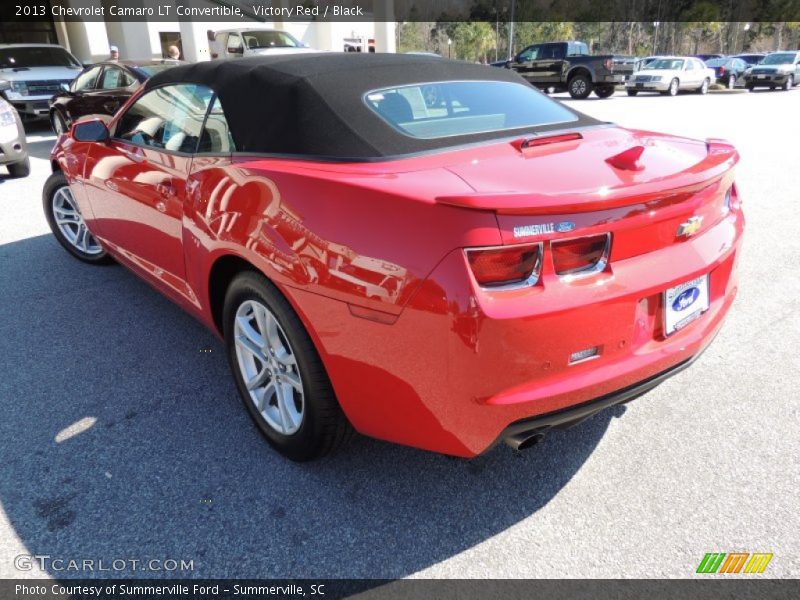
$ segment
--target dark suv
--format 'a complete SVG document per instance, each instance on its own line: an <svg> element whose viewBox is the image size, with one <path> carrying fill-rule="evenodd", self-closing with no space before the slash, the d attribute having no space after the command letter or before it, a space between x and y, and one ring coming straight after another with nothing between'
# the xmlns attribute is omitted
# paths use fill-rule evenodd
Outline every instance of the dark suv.
<svg viewBox="0 0 800 600"><path fill-rule="evenodd" d="M757 87L767 87L771 89L780 88L784 90L789 90L800 81L800 51L779 51L768 54L764 59L745 74L745 87L751 91Z"/></svg>

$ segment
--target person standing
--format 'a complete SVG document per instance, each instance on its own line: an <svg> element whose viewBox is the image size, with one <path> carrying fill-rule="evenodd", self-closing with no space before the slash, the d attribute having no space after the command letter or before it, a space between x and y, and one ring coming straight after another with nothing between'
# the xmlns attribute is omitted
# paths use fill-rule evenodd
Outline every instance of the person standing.
<svg viewBox="0 0 800 600"><path fill-rule="evenodd" d="M114 61L118 61L119 59L119 50L117 46L115 45L111 45L109 49L110 53L109 59L107 60Z"/></svg>
<svg viewBox="0 0 800 600"><path fill-rule="evenodd" d="M170 45L167 51L167 58L175 60L180 60L181 56L181 52L177 45Z"/></svg>

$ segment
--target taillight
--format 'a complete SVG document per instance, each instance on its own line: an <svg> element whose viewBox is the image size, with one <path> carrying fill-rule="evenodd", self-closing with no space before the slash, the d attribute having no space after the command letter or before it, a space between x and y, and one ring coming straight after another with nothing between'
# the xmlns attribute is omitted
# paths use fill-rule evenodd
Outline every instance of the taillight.
<svg viewBox="0 0 800 600"><path fill-rule="evenodd" d="M737 210L741 208L741 202L739 196L737 187L733 184L726 192L724 200L724 206L726 212L733 208Z"/></svg>
<svg viewBox="0 0 800 600"><path fill-rule="evenodd" d="M611 234L607 233L599 235L566 240L554 241L551 245L555 270L558 275L563 276L576 277L588 275L602 271L608 262L611 242Z"/></svg>
<svg viewBox="0 0 800 600"><path fill-rule="evenodd" d="M471 248L466 250L467 259L471 270L476 280L481 287L497 289L511 289L531 286L536 284L540 274L542 259L542 243L484 248Z"/></svg>
<svg viewBox="0 0 800 600"><path fill-rule="evenodd" d="M719 76L724 76L726 71L725 67L723 65L719 70Z"/></svg>

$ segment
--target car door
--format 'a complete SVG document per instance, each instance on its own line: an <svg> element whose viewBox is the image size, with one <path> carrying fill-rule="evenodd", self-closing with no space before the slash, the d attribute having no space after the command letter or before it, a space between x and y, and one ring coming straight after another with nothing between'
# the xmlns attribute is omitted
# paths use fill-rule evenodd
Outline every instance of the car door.
<svg viewBox="0 0 800 600"><path fill-rule="evenodd" d="M105 144L97 144L92 148L85 167L85 180L98 235L136 267L163 284L165 289L186 295L183 244L183 204L187 179L193 155L196 151L204 119L213 94L208 87L191 84L173 84L149 90L140 95L111 125L111 139Z"/></svg>
<svg viewBox="0 0 800 600"><path fill-rule="evenodd" d="M532 71L537 80L546 83L559 83L561 79L561 70L566 54L566 45L557 43L543 44L539 51L537 58L533 63L532 67Z"/></svg>
<svg viewBox="0 0 800 600"><path fill-rule="evenodd" d="M698 61L691 59L686 59L684 62L684 76L681 83L682 83L681 88L686 89L694 89L699 87L704 70L699 67Z"/></svg>
<svg viewBox="0 0 800 600"><path fill-rule="evenodd" d="M537 60L541 45L533 45L526 48L518 54L514 61L513 68L515 71L532 84L541 83L534 71L534 62Z"/></svg>
<svg viewBox="0 0 800 600"><path fill-rule="evenodd" d="M96 87L96 91L92 93L95 108L92 112L96 114L102 114L113 115L131 94L133 87L139 82L126 70L118 66L106 65Z"/></svg>

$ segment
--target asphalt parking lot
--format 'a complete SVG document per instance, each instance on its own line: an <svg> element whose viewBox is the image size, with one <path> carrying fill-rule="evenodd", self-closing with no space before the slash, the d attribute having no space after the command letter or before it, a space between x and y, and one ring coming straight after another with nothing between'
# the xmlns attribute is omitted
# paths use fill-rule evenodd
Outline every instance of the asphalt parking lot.
<svg viewBox="0 0 800 600"><path fill-rule="evenodd" d="M613 408L518 455L504 446L469 462L361 438L334 457L312 464L297 465L280 458L264 443L240 404L219 342L199 324L121 266L91 267L72 259L49 234L39 199L54 138L45 128L30 127L32 175L19 181L0 176L0 462L0 578L92 576L47 565L19 571L18 555L44 555L64 560L193 560L192 572L119 571L114 575L220 577L692 577L705 552L770 552L775 555L763 577L800 577L800 412L796 380L800 369L800 118L800 87L790 92L721 92L672 98L653 95L577 101L558 95L576 109L625 126L734 141L741 153L738 182L749 222L740 266L741 291L723 331L694 366L626 407Z"/></svg>

